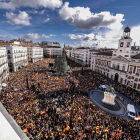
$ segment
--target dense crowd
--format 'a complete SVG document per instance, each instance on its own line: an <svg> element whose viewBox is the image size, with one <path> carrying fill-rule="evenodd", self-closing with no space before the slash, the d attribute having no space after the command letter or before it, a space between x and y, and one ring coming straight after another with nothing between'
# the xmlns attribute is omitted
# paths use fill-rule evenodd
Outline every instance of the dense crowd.
<svg viewBox="0 0 140 140"><path fill-rule="evenodd" d="M0 99L4 106L20 126L21 128L31 140L98 140L102 139L107 140L112 140L116 139L121 140L126 140L130 139L135 140L140 139L140 125L135 122L130 122L114 116L107 114L94 105L86 95L90 89L94 89L100 85L104 80L109 83L109 79L107 79L103 76L86 69L83 76L81 73L82 68L77 64L69 60L68 59L68 63L72 68L73 72L69 75L63 76L50 76L47 70L49 63L54 63L55 59L48 59L31 64L24 68L14 73L10 73L9 79L7 83L7 87L3 89L0 95ZM70 90L70 86L68 83L71 78L75 81L78 81L78 86L76 86L75 91L71 97ZM27 89L27 76L28 78L28 85L30 89ZM118 83L113 82L113 86ZM119 84L120 87L115 86L120 89L121 85ZM124 90L124 94L128 91Z"/></svg>

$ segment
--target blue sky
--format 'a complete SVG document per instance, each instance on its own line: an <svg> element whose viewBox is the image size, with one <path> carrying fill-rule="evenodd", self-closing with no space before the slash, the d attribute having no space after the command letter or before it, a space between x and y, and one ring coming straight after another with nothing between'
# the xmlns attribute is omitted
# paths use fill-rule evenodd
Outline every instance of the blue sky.
<svg viewBox="0 0 140 140"><path fill-rule="evenodd" d="M117 48L118 43L118 39L122 36L124 28L129 25L131 29L131 36L134 42L138 45L140 45L140 38L139 40L140 32L140 15L139 17L140 9L140 0L87 0L68 0L39 0L23 0L25 1L17 0L0 0L0 40L5 39L16 39L20 37L25 38L28 40L33 40L33 42L44 41L55 41L60 43L63 48L64 43L71 46L75 47L82 46L93 46L97 43L101 47Z"/></svg>

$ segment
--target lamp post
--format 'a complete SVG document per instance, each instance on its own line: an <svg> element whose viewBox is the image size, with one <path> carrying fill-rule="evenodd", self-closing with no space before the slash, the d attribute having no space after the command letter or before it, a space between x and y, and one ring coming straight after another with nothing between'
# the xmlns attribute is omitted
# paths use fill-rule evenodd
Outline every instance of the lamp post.
<svg viewBox="0 0 140 140"><path fill-rule="evenodd" d="M26 67L26 79L27 89L29 89L28 80L27 69Z"/></svg>

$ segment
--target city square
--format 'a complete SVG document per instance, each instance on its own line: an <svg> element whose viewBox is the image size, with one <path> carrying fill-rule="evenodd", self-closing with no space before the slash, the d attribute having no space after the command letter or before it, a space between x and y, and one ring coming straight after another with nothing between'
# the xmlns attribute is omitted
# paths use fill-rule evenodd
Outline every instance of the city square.
<svg viewBox="0 0 140 140"><path fill-rule="evenodd" d="M81 74L82 68L79 64L75 63L70 60L67 61L71 67L72 71L69 75L63 76L49 76L46 70L49 66L49 62L54 63L54 59L45 59L45 60L30 64L22 69L10 75L7 83L7 87L2 90L1 95L1 101L4 106L9 113L14 119L24 132L25 132L29 139L61 139L65 138L73 139L77 138L78 139L108 139L115 138L128 139L128 138L132 139L139 136L139 123L126 117L122 117L123 114L113 114L105 110L92 102L88 96L88 92L93 90L100 85L102 80L107 80L105 77L85 68L83 76ZM75 88L74 93L70 94L70 87L69 80L71 77L75 78L78 82L78 86ZM28 77L28 83L29 89L27 87L26 74ZM34 85L36 89L31 89L32 85ZM95 78L100 75L100 79ZM114 87L116 83L114 81L113 85ZM108 83L109 81L112 79L108 79ZM97 94L95 97L98 98Z"/></svg>
<svg viewBox="0 0 140 140"><path fill-rule="evenodd" d="M0 93L0 140L140 140L140 37L140 20L138 14L140 11L140 1L125 0L121 1L117 0L81 0L79 1L69 0L0 0Z"/></svg>

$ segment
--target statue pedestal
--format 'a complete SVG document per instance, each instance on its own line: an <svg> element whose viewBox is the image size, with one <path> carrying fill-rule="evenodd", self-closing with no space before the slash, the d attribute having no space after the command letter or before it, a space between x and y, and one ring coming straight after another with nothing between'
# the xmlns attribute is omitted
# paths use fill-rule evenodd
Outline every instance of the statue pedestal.
<svg viewBox="0 0 140 140"><path fill-rule="evenodd" d="M109 92L104 92L104 100L103 98L102 102L110 105L115 105L115 100L116 94L113 94Z"/></svg>

